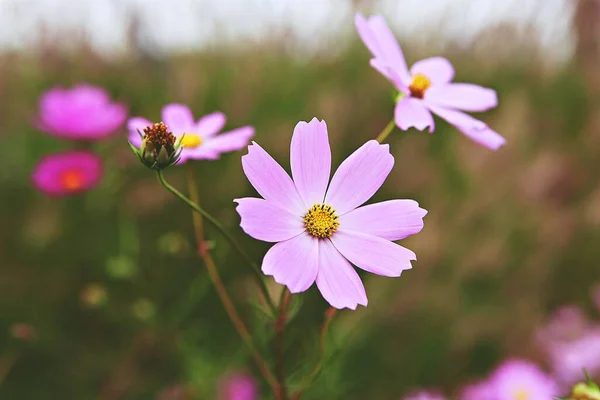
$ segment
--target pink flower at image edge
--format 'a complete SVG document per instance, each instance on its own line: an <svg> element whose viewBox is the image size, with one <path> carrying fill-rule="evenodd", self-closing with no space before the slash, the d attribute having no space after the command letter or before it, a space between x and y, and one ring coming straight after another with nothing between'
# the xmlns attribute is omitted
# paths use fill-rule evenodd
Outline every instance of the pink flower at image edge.
<svg viewBox="0 0 600 400"><path fill-rule="evenodd" d="M358 149L341 164L330 181L331 154L326 123L315 118L310 123L300 122L295 127L291 143L290 158L293 181L277 162L255 142L248 147L248 154L242 157L243 170L250 182L262 198L248 198L236 199L242 229L255 239L277 243L265 254L261 270L294 293L305 291L315 282L322 295L333 307L354 309L359 305L367 306L367 298L362 281L350 263L366 271L382 276L397 277L405 270L411 268L411 261L416 259L415 253L393 242L419 232L423 226L423 217L428 213L412 200L392 200L360 207L380 188L393 167L394 161L388 146L371 140Z"/></svg>
<svg viewBox="0 0 600 400"><path fill-rule="evenodd" d="M123 103L112 102L107 92L102 88L86 84L80 84L68 89L56 87L44 92L39 101L39 113L37 119L37 125L39 129L53 136L66 139L79 140L98 140L103 139L115 132L124 122L127 116L127 108Z"/></svg>
<svg viewBox="0 0 600 400"><path fill-rule="evenodd" d="M258 400L258 387L256 382L250 375L238 373L227 377L222 380L219 390L219 400Z"/></svg>
<svg viewBox="0 0 600 400"><path fill-rule="evenodd" d="M162 109L162 120L177 139L183 137L181 144L183 149L179 163L183 163L190 159L205 160L214 160L219 158L222 153L240 150L247 146L250 140L254 135L254 128L250 126L244 126L228 132L219 133L225 125L227 119L223 113L217 112L206 115L195 122L192 112L187 106L179 104L169 104ZM130 143L139 148L142 140L138 132L142 132L145 127L152 125L150 121L141 117L135 117L128 120L129 139Z"/></svg>
<svg viewBox="0 0 600 400"><path fill-rule="evenodd" d="M361 39L374 56L370 64L395 85L402 95L395 106L394 117L397 126L404 131L412 127L422 130L428 127L432 133L435 125L432 113L437 115L455 127L472 140L495 151L507 141L483 122L472 117L462 111L475 112L488 110L497 106L497 96L494 90L467 83L452 83L454 68L447 59L440 57L433 57L416 62L409 70L401 49L393 34L382 17L377 15L367 19L358 13L355 18L356 27Z"/></svg>
<svg viewBox="0 0 600 400"><path fill-rule="evenodd" d="M85 151L66 151L68 152L57 153L45 156L36 166L32 174L32 180L35 187L49 195L54 196L64 196L77 194L94 188L99 182L103 174L101 159L93 153Z"/></svg>

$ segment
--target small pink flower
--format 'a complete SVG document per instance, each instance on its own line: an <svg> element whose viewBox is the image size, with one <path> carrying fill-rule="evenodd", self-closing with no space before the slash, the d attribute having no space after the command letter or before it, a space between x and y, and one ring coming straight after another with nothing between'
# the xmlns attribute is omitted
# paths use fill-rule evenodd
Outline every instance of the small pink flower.
<svg viewBox="0 0 600 400"><path fill-rule="evenodd" d="M46 156L37 164L32 175L32 179L35 186L40 190L52 196L63 196L77 194L91 189L98 184L103 174L102 169L102 164L100 158L91 152L83 151L67 151Z"/></svg>
<svg viewBox="0 0 600 400"><path fill-rule="evenodd" d="M498 367L490 378L490 382L493 395L492 400L550 400L561 394L555 381L535 364L527 361L519 360L508 360Z"/></svg>
<svg viewBox="0 0 600 400"><path fill-rule="evenodd" d="M127 109L124 104L111 102L108 93L102 88L85 84L81 84L69 89L56 87L45 92L41 97L39 103L38 127L45 132L56 137L77 140L97 140L105 138L116 131L124 122L127 116Z"/></svg>
<svg viewBox="0 0 600 400"><path fill-rule="evenodd" d="M447 59L440 57L429 58L416 62L409 70L400 47L393 34L381 16L372 16L368 20L358 13L355 18L356 27L362 40L374 56L370 64L395 85L401 94L394 112L396 124L400 129L406 130L412 126L422 131L428 126L431 133L434 129L433 113L445 120L477 143L494 150L505 144L506 140L482 122L461 111L484 111L497 106L497 96L494 90L467 83L451 83L454 76L454 69Z"/></svg>
<svg viewBox="0 0 600 400"><path fill-rule="evenodd" d="M179 163L183 163L190 159L205 160L214 160L219 158L222 153L237 151L247 146L250 140L254 135L254 127L246 126L217 135L225 125L226 119L224 113L218 112L206 115L197 121L195 121L191 111L187 106L179 104L169 104L162 109L162 120L177 139L185 134L181 142L183 149ZM152 125L146 118L135 117L128 120L129 140L132 145L140 147L142 141L138 131L142 132L145 127Z"/></svg>
<svg viewBox="0 0 600 400"><path fill-rule="evenodd" d="M258 388L256 382L251 376L244 374L235 374L226 378L222 381L219 393L219 400L258 400Z"/></svg>
<svg viewBox="0 0 600 400"><path fill-rule="evenodd" d="M405 397L404 398L403 400L446 400L446 398L437 392L426 391L423 391L415 393Z"/></svg>
<svg viewBox="0 0 600 400"><path fill-rule="evenodd" d="M371 140L358 149L341 164L330 182L331 156L326 123L315 118L310 123L300 122L296 125L291 143L291 166L293 181L277 162L256 143L248 146L248 154L242 157L243 169L252 185L263 198L246 198L233 200L239 204L236 209L241 217L241 227L249 235L258 240L276 243L263 258L262 271L274 277L275 281L288 287L292 293L304 292L315 282L322 295L333 307L354 309L359 305L367 306L367 297L361 280L350 263L366 271L384 276L397 277L405 270L411 268L411 260L416 260L416 255L411 251L392 242L417 233L423 228L423 217L428 213L412 200L393 200L359 207L373 196L381 186L393 167L394 161L388 146Z"/></svg>

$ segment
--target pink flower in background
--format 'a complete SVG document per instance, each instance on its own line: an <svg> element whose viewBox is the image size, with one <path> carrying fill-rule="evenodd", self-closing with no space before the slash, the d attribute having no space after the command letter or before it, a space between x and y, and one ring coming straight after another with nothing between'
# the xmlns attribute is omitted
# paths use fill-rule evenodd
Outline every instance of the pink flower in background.
<svg viewBox="0 0 600 400"><path fill-rule="evenodd" d="M40 190L52 196L63 196L77 194L91 189L98 184L103 174L102 169L102 164L100 158L91 152L81 151L67 151L46 156L37 164L32 175L32 179L35 186Z"/></svg>
<svg viewBox="0 0 600 400"><path fill-rule="evenodd" d="M412 200L392 200L360 207L379 189L392 169L394 161L388 146L371 140L358 149L343 162L330 180L331 156L326 123L315 118L310 123L300 122L296 125L291 143L291 166L293 181L279 164L255 142L248 147L248 154L242 157L243 169L252 185L263 198L248 198L236 199L242 229L253 238L268 242L277 242L265 255L262 265L263 272L274 277L275 281L288 287L292 293L304 292L315 282L322 295L333 307L354 309L359 305L367 306L367 297L361 280L350 263L366 271L383 276L398 277L405 270L411 268L411 260L417 260L413 252L392 242L417 233L423 228L423 217L428 213Z"/></svg>
<svg viewBox="0 0 600 400"><path fill-rule="evenodd" d="M579 338L590 328L591 324L587 317L580 308L576 306L569 305L560 307L551 317L546 324L540 327L537 332L537 340L542 346L547 348L552 346L557 343L561 343Z"/></svg>
<svg viewBox="0 0 600 400"><path fill-rule="evenodd" d="M468 111L475 112L488 110L497 106L497 96L494 90L467 83L451 83L455 73L453 67L447 59L440 57L429 58L416 62L409 70L400 47L393 34L381 16L373 16L368 19L357 13L355 20L357 30L362 40L374 56L370 64L397 87L401 95L396 105L394 114L396 125L403 130L413 127L423 130L428 127L431 133L434 129L434 121L432 113L437 115L455 127L475 142L494 150L505 144L506 140L484 123L463 112Z"/></svg>
<svg viewBox="0 0 600 400"><path fill-rule="evenodd" d="M221 383L219 393L219 400L258 400L258 388L256 382L251 376L244 374L234 374L224 379Z"/></svg>
<svg viewBox="0 0 600 400"><path fill-rule="evenodd" d="M403 398L403 400L446 400L446 398L437 392L426 391L422 391L420 392L414 393Z"/></svg>
<svg viewBox="0 0 600 400"><path fill-rule="evenodd" d="M591 376L598 376L600 373L600 327L596 327L583 334L579 339L552 344L547 350L553 373L563 385L563 387L567 387L582 380L583 372L584 368Z"/></svg>
<svg viewBox="0 0 600 400"><path fill-rule="evenodd" d="M489 379L489 382L493 400L550 400L560 395L558 387L555 381L535 364L527 361L519 360L508 360L499 366Z"/></svg>
<svg viewBox="0 0 600 400"><path fill-rule="evenodd" d="M195 121L191 111L187 106L179 104L169 104L162 109L162 120L178 139L185 135L180 143L183 148L179 164L191 159L203 160L201 159L213 160L218 159L222 153L237 151L247 146L250 140L254 135L254 128L249 126L241 127L225 133L219 134L226 121L225 115L220 112L209 114ZM140 148L142 140L138 132L153 124L144 118L135 117L128 120L129 140L132 145Z"/></svg>
<svg viewBox="0 0 600 400"><path fill-rule="evenodd" d="M49 90L42 95L39 102L39 112L37 124L40 129L49 134L57 137L76 140L100 140L115 132L124 122L127 116L127 107L120 103L111 102L108 93L102 88L85 84L81 84L69 89L57 87Z"/></svg>

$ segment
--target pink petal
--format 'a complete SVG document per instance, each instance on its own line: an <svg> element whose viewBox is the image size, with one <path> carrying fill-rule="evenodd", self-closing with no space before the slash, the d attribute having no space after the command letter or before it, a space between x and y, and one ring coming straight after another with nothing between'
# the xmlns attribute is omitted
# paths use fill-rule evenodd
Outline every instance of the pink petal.
<svg viewBox="0 0 600 400"><path fill-rule="evenodd" d="M245 126L219 135L209 139L207 139L206 143L197 148L200 149L204 147L206 151L212 152L220 154L221 153L236 151L240 150L248 145L255 132L254 128L249 126Z"/></svg>
<svg viewBox="0 0 600 400"><path fill-rule="evenodd" d="M445 84L451 82L454 76L454 69L451 63L446 59L442 57L433 57L418 61L412 66L410 71L411 75L422 74L429 78L432 84L432 87L439 84Z"/></svg>
<svg viewBox="0 0 600 400"><path fill-rule="evenodd" d="M447 108L454 108L467 111L485 111L497 106L498 102L496 91L492 89L482 87L477 85L465 83L455 83L453 84L435 85L429 88L425 93L425 99L428 103L432 103L439 106Z"/></svg>
<svg viewBox="0 0 600 400"><path fill-rule="evenodd" d="M352 263L363 270L379 275L393 277L397 277L401 275L402 271L412 268L411 260L416 260L416 256L414 252L390 241L374 236L343 229L339 229L331 238L332 242L341 254Z"/></svg>
<svg viewBox="0 0 600 400"><path fill-rule="evenodd" d="M413 127L419 130L423 130L428 127L430 132L433 132L435 126L433 117L427 107L420 100L408 97L399 100L394 111L394 116L396 124L400 129L405 130Z"/></svg>
<svg viewBox="0 0 600 400"><path fill-rule="evenodd" d="M390 81L401 91L408 94L408 85L404 83L398 74L391 68L386 64L381 61L381 59L374 58L370 60L370 65Z"/></svg>
<svg viewBox="0 0 600 400"><path fill-rule="evenodd" d="M133 145L139 148L142 142L142 139L138 131L143 135L144 134L143 130L147 127L152 125L152 123L146 119L141 117L134 117L129 119L127 123L127 127L129 132L128 141Z"/></svg>
<svg viewBox="0 0 600 400"><path fill-rule="evenodd" d="M174 134L179 135L186 132L193 132L194 128L194 120L193 115L189 108L182 104L170 104L162 108L162 120Z"/></svg>
<svg viewBox="0 0 600 400"><path fill-rule="evenodd" d="M488 127L485 123L470 116L462 112L432 105L429 105L430 110L458 129L464 134L472 140L484 146L493 150L496 150L507 142L500 134L499 134Z"/></svg>
<svg viewBox="0 0 600 400"><path fill-rule="evenodd" d="M404 83L408 83L410 79L406 62L401 49L395 37L382 17L378 15L372 16L367 20L360 14L355 15L355 24L360 37L374 56L395 71L395 72Z"/></svg>
<svg viewBox="0 0 600 400"><path fill-rule="evenodd" d="M342 215L356 208L371 198L384 182L394 165L394 159L389 150L389 145L383 145L372 139L366 143L349 156L339 167L333 177L326 196L325 203L335 208L338 215Z"/></svg>
<svg viewBox="0 0 600 400"><path fill-rule="evenodd" d="M282 208L300 216L304 215L308 208L303 203L292 180L282 167L263 149L258 144L254 143L248 147L248 154L242 157L242 164L244 172L252 185L264 199L274 204L278 205Z"/></svg>
<svg viewBox="0 0 600 400"><path fill-rule="evenodd" d="M402 239L421 231L423 227L423 218L428 212L418 206L420 205L414 200L392 200L368 205L356 209L340 217L340 227L347 230L360 232L393 241Z"/></svg>
<svg viewBox="0 0 600 400"><path fill-rule="evenodd" d="M40 190L51 196L65 196L78 194L94 188L98 185L103 175L103 168L101 159L94 153L87 151L66 151L47 155L39 161L34 170L31 177L34 185ZM82 181L80 187L74 188L65 187L61 181L61 175L65 173L77 171L81 176Z"/></svg>
<svg viewBox="0 0 600 400"><path fill-rule="evenodd" d="M305 204L309 207L315 204L323 202L330 176L331 168L331 154L326 123L315 118L311 122L307 123L302 121L296 125L291 142L291 165L293 180L299 193Z"/></svg>
<svg viewBox="0 0 600 400"><path fill-rule="evenodd" d="M215 113L208 114L204 116L195 124L195 128L193 132L203 137L208 137L213 136L219 132L225 125L226 121L226 116L221 112L213 112Z"/></svg>
<svg viewBox="0 0 600 400"><path fill-rule="evenodd" d="M316 279L317 286L325 299L331 306L339 309L348 308L354 310L359 304L365 306L368 304L365 289L357 273L347 260L338 251L329 240L321 240L319 243L319 267Z"/></svg>
<svg viewBox="0 0 600 400"><path fill-rule="evenodd" d="M304 232L304 223L301 217L290 213L265 200L257 198L243 198L233 200L239 205L235 208L241 218L240 226L246 234L256 239L268 242L278 242L290 239Z"/></svg>
<svg viewBox="0 0 600 400"><path fill-rule="evenodd" d="M268 251L263 260L262 267L262 271L267 275L273 276L277 283L287 286L291 293L296 293L303 292L309 288L316 279L319 268L319 248L322 243L317 239L306 233L304 233L291 239L276 244Z"/></svg>

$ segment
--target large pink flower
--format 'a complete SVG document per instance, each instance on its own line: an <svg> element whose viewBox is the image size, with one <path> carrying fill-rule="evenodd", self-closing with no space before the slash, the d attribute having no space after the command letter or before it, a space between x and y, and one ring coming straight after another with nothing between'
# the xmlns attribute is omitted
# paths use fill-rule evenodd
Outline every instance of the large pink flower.
<svg viewBox="0 0 600 400"><path fill-rule="evenodd" d="M39 102L39 114L37 120L38 127L45 132L56 137L78 140L97 140L105 138L116 131L124 122L127 116L127 109L124 104L112 102L107 92L102 88L85 84L81 84L69 89L57 87L49 90L42 95Z"/></svg>
<svg viewBox="0 0 600 400"><path fill-rule="evenodd" d="M46 156L38 163L32 175L32 179L35 186L40 190L52 196L64 196L76 194L92 189L98 184L103 174L102 167L102 163L99 157L90 152L84 151L67 151Z"/></svg>
<svg viewBox="0 0 600 400"><path fill-rule="evenodd" d="M265 255L262 265L263 272L274 277L275 281L288 287L292 293L305 292L315 281L322 295L333 307L355 309L358 304L367 306L366 292L360 278L350 263L366 271L384 276L397 277L405 270L411 268L411 260L417 260L413 252L392 242L419 232L423 226L423 217L428 213L413 200L393 200L359 207L373 196L381 186L393 167L394 161L388 146L371 140L358 149L341 164L329 183L331 167L331 156L326 123L315 118L310 123L300 122L296 125L291 143L291 168L294 181L277 162L255 142L248 147L249 153L242 158L243 169L250 182L263 198L250 198L236 199L242 229L253 238L269 242L278 242Z"/></svg>
<svg viewBox="0 0 600 400"><path fill-rule="evenodd" d="M228 132L218 134L224 126L226 121L225 115L220 112L209 114L195 121L192 113L187 106L179 104L169 104L162 109L162 120L177 138L184 136L181 144L183 148L179 164L191 159L203 159L214 160L219 158L222 153L237 151L247 146L250 140L254 135L254 128L250 126L241 127ZM128 120L129 138L130 143L137 147L141 145L141 138L138 131L142 132L145 127L153 125L146 118L135 117Z"/></svg>
<svg viewBox="0 0 600 400"><path fill-rule="evenodd" d="M362 40L374 56L370 64L397 87L401 95L396 105L394 114L396 125L403 130L413 127L422 130L428 127L431 133L434 129L433 113L450 123L471 139L488 148L496 150L506 142L504 138L485 124L461 111L484 111L497 106L497 96L494 90L467 83L451 83L455 73L453 67L447 59L440 57L429 58L416 62L409 70L400 47L393 34L381 16L372 16L368 20L358 13L355 18L356 27Z"/></svg>

